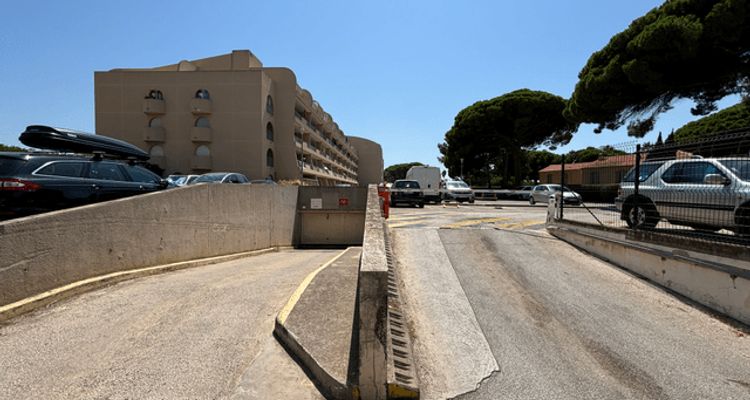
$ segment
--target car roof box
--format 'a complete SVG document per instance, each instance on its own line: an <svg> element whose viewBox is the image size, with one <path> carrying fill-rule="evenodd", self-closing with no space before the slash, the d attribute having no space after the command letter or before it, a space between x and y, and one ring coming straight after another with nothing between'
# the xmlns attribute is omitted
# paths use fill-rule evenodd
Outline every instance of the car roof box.
<svg viewBox="0 0 750 400"><path fill-rule="evenodd" d="M30 125L20 134L19 141L25 145L36 148L65 152L84 153L96 153L101 152L107 155L124 158L134 158L140 160L146 160L150 158L148 153L134 145L123 141L100 135L67 129L38 125Z"/></svg>

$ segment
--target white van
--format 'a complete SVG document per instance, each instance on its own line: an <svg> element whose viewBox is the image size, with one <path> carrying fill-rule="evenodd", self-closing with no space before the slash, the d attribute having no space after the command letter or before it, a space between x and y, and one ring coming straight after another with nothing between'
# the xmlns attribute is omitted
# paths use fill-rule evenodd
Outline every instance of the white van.
<svg viewBox="0 0 750 400"><path fill-rule="evenodd" d="M418 182L424 195L424 201L438 203L441 201L441 176L439 167L421 166L412 166L407 172L405 178L407 180L413 180Z"/></svg>

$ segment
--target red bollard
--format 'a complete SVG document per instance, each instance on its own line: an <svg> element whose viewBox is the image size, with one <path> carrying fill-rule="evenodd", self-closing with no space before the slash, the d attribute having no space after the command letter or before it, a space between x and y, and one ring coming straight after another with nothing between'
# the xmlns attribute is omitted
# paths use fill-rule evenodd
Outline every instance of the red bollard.
<svg viewBox="0 0 750 400"><path fill-rule="evenodd" d="M378 194L381 199L381 210L384 217L386 220L389 216L390 196L388 189L383 183L378 186Z"/></svg>

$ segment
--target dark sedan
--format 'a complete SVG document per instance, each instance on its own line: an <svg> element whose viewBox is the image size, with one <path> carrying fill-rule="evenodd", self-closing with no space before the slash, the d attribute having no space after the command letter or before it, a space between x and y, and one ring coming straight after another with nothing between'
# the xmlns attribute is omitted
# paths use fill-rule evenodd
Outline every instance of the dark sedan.
<svg viewBox="0 0 750 400"><path fill-rule="evenodd" d="M411 180L396 180L392 186L390 192L390 204L395 207L399 204L407 204L418 207L423 208L425 203L423 190L422 191L418 182Z"/></svg>
<svg viewBox="0 0 750 400"><path fill-rule="evenodd" d="M6 219L66 208L160 190L166 188L166 182L157 175L142 167L121 161L103 159L78 155L47 153L0 153L0 218Z"/></svg>

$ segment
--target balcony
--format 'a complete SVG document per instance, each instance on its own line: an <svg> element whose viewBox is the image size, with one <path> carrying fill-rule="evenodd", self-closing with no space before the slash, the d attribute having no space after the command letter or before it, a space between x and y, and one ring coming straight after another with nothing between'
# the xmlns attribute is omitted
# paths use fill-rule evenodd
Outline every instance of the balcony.
<svg viewBox="0 0 750 400"><path fill-rule="evenodd" d="M145 98L143 104L143 113L150 115L157 115L164 114L166 109L165 102L163 99Z"/></svg>
<svg viewBox="0 0 750 400"><path fill-rule="evenodd" d="M212 129L207 127L192 127L190 133L191 141L196 142L212 142Z"/></svg>
<svg viewBox="0 0 750 400"><path fill-rule="evenodd" d="M212 166L212 160L211 156L201 156L193 155L191 161L191 169L196 170L211 170Z"/></svg>
<svg viewBox="0 0 750 400"><path fill-rule="evenodd" d="M151 156L148 161L149 163L154 164L162 168L166 168L166 157L164 156Z"/></svg>
<svg viewBox="0 0 750 400"><path fill-rule="evenodd" d="M147 142L164 142L166 134L165 133L165 129L162 127L145 127L143 130L143 140Z"/></svg>
<svg viewBox="0 0 750 400"><path fill-rule="evenodd" d="M197 115L206 115L212 113L212 103L210 99L197 98L193 98L190 103L190 107L192 114Z"/></svg>

